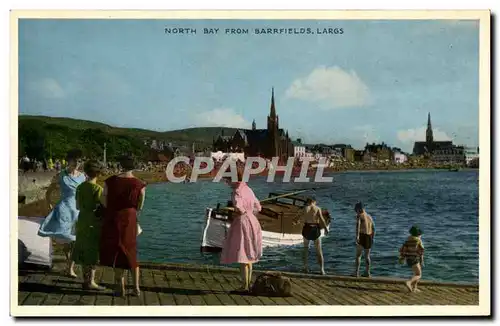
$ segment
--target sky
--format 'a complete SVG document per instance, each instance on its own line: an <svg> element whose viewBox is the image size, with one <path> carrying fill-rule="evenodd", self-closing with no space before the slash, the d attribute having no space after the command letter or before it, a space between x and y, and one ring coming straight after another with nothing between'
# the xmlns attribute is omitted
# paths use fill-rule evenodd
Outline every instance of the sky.
<svg viewBox="0 0 500 326"><path fill-rule="evenodd" d="M85 119L122 127L132 127L163 131L192 127L219 126L250 128L254 118L258 128L266 128L270 105L271 90L274 86L276 108L281 127L287 130L293 139L299 138L308 143L346 143L360 149L367 143L382 142L411 152L414 141L425 140L427 113L431 113L435 140L451 140L460 145L479 146L479 25L477 21L433 20L333 20L329 21L293 20L33 20L22 19L19 24L19 113ZM256 34L254 29L310 28L315 34ZM196 29L196 34L164 33L166 29L183 28ZM319 28L342 29L342 34L317 34ZM248 34L226 34L225 29L248 29ZM205 29L219 29L217 34L203 34Z"/></svg>

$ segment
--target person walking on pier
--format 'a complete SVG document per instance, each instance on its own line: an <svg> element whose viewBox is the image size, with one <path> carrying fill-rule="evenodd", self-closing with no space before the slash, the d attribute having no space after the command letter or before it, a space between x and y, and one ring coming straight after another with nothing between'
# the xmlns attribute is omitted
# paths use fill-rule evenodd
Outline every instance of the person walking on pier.
<svg viewBox="0 0 500 326"><path fill-rule="evenodd" d="M67 167L55 176L50 184L46 193L46 200L51 212L47 216L39 228L38 235L42 237L50 237L64 244L64 251L68 264L67 275L76 279L77 276L74 270L74 262L71 257L74 242L76 238L74 231L75 225L78 218L79 212L76 206L76 190L79 185L84 182L86 178L84 173L78 171L82 162L81 159L83 153L79 150L75 149L68 152L66 159L68 163ZM61 193L60 198L54 208L50 202L52 194L58 187Z"/></svg>
<svg viewBox="0 0 500 326"><path fill-rule="evenodd" d="M312 197L307 199L305 207L300 211L295 219L296 221L301 217L304 219L304 225L302 230L302 234L304 241L304 246L303 259L305 272L309 273L308 262L309 245L311 241L314 242L318 262L320 266L320 272L322 275L326 275L324 268L324 260L323 256L320 235L321 237L321 229L325 229L325 235L328 234L327 226L320 207L316 206L316 199Z"/></svg>
<svg viewBox="0 0 500 326"><path fill-rule="evenodd" d="M237 171L238 182L235 182L230 179L225 179L232 189L232 200L234 212L234 218L229 229L222 251L220 260L221 264L228 264L239 263L242 281L242 286L236 292L249 292L252 276L253 264L259 261L262 255L262 232L260 224L254 212L261 212L261 206L259 201L252 190L243 180L243 172L240 170Z"/></svg>
<svg viewBox="0 0 500 326"><path fill-rule="evenodd" d="M402 263L406 260L407 265L411 267L414 274L409 280L405 283L410 292L421 292L417 289L417 285L422 275L422 268L424 265L424 248L423 243L421 239L422 231L418 226L414 225L409 231L410 235L400 249L400 263Z"/></svg>
<svg viewBox="0 0 500 326"><path fill-rule="evenodd" d="M355 275L357 277L359 277L359 273L361 258L363 251L365 255L365 266L366 272L364 276L369 277L371 276L370 271L371 260L370 257L371 249L373 244L373 240L375 235L375 228L373 220L371 216L366 213L361 202L357 202L355 206L356 218L356 244Z"/></svg>
<svg viewBox="0 0 500 326"><path fill-rule="evenodd" d="M92 161L85 162L84 171L87 176L87 180L78 186L76 193L76 206L79 211L78 220L76 224L76 239L73 251L73 259L75 263L81 265L84 273L83 289L101 290L105 289L95 283L96 266L99 260L99 248L101 229L101 217L99 208L101 203L103 188L95 182L103 169L97 161Z"/></svg>
<svg viewBox="0 0 500 326"><path fill-rule="evenodd" d="M137 221L138 214L142 209L144 203L145 197L146 184L134 176L132 171L136 169L135 160L130 156L125 156L120 159L120 165L123 170L120 174L109 177L105 182L102 201L105 207L104 212L104 217L102 222L100 252L100 264L106 266L114 268L115 287L115 295L125 297L125 270L131 270L134 282L134 296L140 296L139 275L139 269L137 261L137 239L139 227Z"/></svg>

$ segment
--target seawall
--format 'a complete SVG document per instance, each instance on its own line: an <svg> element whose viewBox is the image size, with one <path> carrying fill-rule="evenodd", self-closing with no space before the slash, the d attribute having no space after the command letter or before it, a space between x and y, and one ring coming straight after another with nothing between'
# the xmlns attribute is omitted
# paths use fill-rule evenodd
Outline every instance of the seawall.
<svg viewBox="0 0 500 326"><path fill-rule="evenodd" d="M30 172L26 173L18 172L18 196L26 196L26 200L25 203L28 204L43 199L45 196L46 191L56 173L56 172L48 171L50 172Z"/></svg>

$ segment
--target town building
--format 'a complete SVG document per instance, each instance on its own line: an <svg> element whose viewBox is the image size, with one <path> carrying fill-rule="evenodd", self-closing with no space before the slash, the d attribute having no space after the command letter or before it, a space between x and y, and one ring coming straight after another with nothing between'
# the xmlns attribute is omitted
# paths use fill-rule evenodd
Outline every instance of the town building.
<svg viewBox="0 0 500 326"><path fill-rule="evenodd" d="M414 143L413 154L426 156L431 159L432 162L440 164L464 164L466 160L465 150L464 146L455 146L452 141L435 141L433 137L433 133L430 113L429 112L426 133L426 141L418 141Z"/></svg>
<svg viewBox="0 0 500 326"><path fill-rule="evenodd" d="M394 157L394 163L399 164L400 164L404 163L408 161L408 159L407 155L399 151L394 151L393 155Z"/></svg>
<svg viewBox="0 0 500 326"><path fill-rule="evenodd" d="M346 161L350 162L354 162L355 160L355 151L353 148L349 147L346 147L342 149L343 153L343 157L344 157Z"/></svg>
<svg viewBox="0 0 500 326"><path fill-rule="evenodd" d="M431 156L434 151L438 151L438 155L442 155L440 154L445 152L442 151L450 150L453 146L452 141L434 141L430 113L428 113L428 119L426 133L426 141L417 141L414 143L413 152L414 155L427 155Z"/></svg>
<svg viewBox="0 0 500 326"><path fill-rule="evenodd" d="M273 87L271 98L270 113L267 118L267 129L257 129L254 119L251 130L238 129L233 135L224 135L223 131L217 138L213 140L213 152L221 151L227 153L232 152L243 152L247 156L259 156L267 158L279 157L281 162L286 162L287 158L294 156L294 146L289 136L288 132L279 127L279 117L276 113L274 94L274 89Z"/></svg>
<svg viewBox="0 0 500 326"><path fill-rule="evenodd" d="M432 153L432 162L436 163L447 164L461 164L465 163L465 152L463 146L450 146L452 147L435 149Z"/></svg>
<svg viewBox="0 0 500 326"><path fill-rule="evenodd" d="M304 157L305 157L306 153L306 148L304 144L303 145L301 139L298 139L294 142L292 142L294 150L293 151L294 155L293 156L297 158Z"/></svg>
<svg viewBox="0 0 500 326"><path fill-rule="evenodd" d="M366 144L365 149L365 156L367 156L371 159L369 159L365 157L364 161L366 162L370 161L371 162L379 161L377 162L387 162L391 161L393 157L393 153L391 148L386 144L385 143L379 144L371 143L373 144Z"/></svg>
<svg viewBox="0 0 500 326"><path fill-rule="evenodd" d="M465 164L469 165L473 160L479 159L479 147L472 147L468 146L464 148Z"/></svg>

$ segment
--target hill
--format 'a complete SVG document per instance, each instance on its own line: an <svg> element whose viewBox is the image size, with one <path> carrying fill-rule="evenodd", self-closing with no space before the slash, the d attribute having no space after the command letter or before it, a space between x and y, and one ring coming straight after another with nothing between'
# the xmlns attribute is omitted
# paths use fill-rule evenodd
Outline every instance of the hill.
<svg viewBox="0 0 500 326"><path fill-rule="evenodd" d="M87 156L91 156L95 153L102 153L104 143L106 143L108 156L111 159L120 152L128 151L140 156L147 155L149 148L143 144L145 139L153 139L171 142L177 145L191 146L193 142L199 147L209 147L212 143L212 139L220 134L222 130L228 134L236 132L236 128L216 127L205 127L191 128L161 132L136 128L124 128L111 126L103 123L92 121L69 118L41 116L21 115L18 117L19 139L19 149L20 155L25 153L32 157L39 158L52 156L63 157L65 152L70 149L76 147L82 148Z"/></svg>

